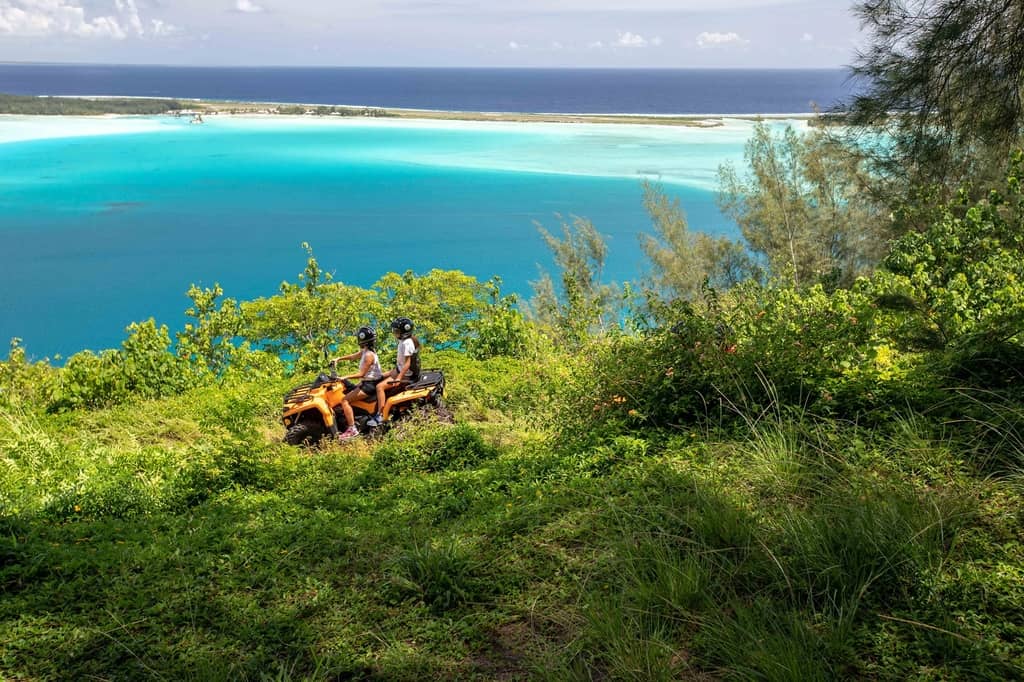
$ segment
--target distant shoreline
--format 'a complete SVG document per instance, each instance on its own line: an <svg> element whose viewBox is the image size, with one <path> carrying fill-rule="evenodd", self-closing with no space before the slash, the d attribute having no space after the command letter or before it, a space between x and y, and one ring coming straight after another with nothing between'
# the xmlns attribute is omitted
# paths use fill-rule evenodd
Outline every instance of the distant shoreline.
<svg viewBox="0 0 1024 682"><path fill-rule="evenodd" d="M354 117L485 122L615 124L650 125L710 128L722 126L724 119L741 120L813 120L818 114L799 113L785 114L643 114L629 113L599 114L455 111L445 110L373 107L363 105L228 101L197 99L176 99L127 96L24 96L0 95L0 114L109 116L114 115L230 115L277 115L350 118ZM167 107L164 111L153 110L156 105Z"/></svg>

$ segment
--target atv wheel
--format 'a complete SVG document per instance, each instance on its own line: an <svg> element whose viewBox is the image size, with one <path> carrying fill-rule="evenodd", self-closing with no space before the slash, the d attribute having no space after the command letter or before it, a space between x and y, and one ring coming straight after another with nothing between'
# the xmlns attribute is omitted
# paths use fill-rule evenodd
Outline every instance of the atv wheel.
<svg viewBox="0 0 1024 682"><path fill-rule="evenodd" d="M447 406L442 398L437 398L436 400L429 408L436 420L441 423L450 424L454 423L454 416L450 409Z"/></svg>
<svg viewBox="0 0 1024 682"><path fill-rule="evenodd" d="M311 444L317 442L323 435L323 426L305 423L298 423L288 429L284 437L284 442L290 445L296 445Z"/></svg>

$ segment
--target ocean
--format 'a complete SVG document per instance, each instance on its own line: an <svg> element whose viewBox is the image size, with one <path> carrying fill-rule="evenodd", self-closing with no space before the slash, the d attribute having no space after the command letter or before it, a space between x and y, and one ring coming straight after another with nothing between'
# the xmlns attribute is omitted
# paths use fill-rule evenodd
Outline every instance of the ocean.
<svg viewBox="0 0 1024 682"><path fill-rule="evenodd" d="M245 299L274 294L283 280L295 281L307 258L300 245L306 241L336 281L367 287L388 271L458 269L482 279L501 276L505 290L529 298L531 284L552 262L536 225L558 234L561 218L588 217L609 242L605 281L635 280L647 270L637 236L652 229L641 203L641 180L656 181L683 206L693 229L736 237L737 229L716 207L716 170L722 162L740 163L753 123L732 118L718 128L630 125L445 122L412 120L209 116L203 126L170 117L0 117L0 231L6 248L0 250L0 341L19 336L31 357L41 358L118 346L128 323L152 317L176 330L183 322L189 284L221 284L229 297ZM93 94L177 96L465 109L474 96L482 109L515 111L574 110L566 101L525 87L503 108L481 93L417 99L407 92L339 97L326 93L317 101L308 82L270 91L268 85L234 79L231 91L216 70L46 66L44 79L16 77L47 92ZM650 99L615 99L607 92L580 99L576 111L649 112ZM94 68L110 79L105 87L66 75L60 88L60 69L77 73ZM730 104L716 88L713 113L747 113L740 95ZM536 81L572 80L572 72L538 72ZM10 65L0 67L0 91L13 91ZM131 87L135 73L150 70L167 78L139 79L148 89ZM529 72L516 72L515 78L528 83ZM413 72L391 69L350 72ZM579 75L590 84L595 72ZM768 82L780 72L764 72ZM437 78L451 81L448 70Z"/></svg>
<svg viewBox="0 0 1024 682"><path fill-rule="evenodd" d="M217 100L333 104L463 111L571 113L729 114L810 113L817 107L825 111L849 97L855 87L844 70L656 69L372 68L194 67L37 64L0 64L0 92L29 95L93 95L212 99Z"/></svg>

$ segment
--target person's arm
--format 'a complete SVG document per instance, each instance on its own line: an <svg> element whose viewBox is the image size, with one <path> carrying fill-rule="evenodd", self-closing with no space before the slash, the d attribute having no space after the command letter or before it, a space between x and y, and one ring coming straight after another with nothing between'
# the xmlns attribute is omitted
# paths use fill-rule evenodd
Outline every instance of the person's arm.
<svg viewBox="0 0 1024 682"><path fill-rule="evenodd" d="M406 356L405 360L401 369L397 371L397 376L395 377L395 381L401 381L405 375L408 371L411 365L411 356Z"/></svg>
<svg viewBox="0 0 1024 682"><path fill-rule="evenodd" d="M338 357L331 360L329 364L335 364L338 362L343 360L346 361L354 360L359 358L361 353L357 351L357 352L347 355Z"/></svg>

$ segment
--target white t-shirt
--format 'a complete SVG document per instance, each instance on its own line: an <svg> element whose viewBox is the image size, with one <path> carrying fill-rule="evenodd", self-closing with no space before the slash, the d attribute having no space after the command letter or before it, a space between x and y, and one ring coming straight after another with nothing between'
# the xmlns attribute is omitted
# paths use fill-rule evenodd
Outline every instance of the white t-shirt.
<svg viewBox="0 0 1024 682"><path fill-rule="evenodd" d="M397 349L397 354L396 371L401 372L407 358L415 354L417 351L414 341L410 337L399 341Z"/></svg>

